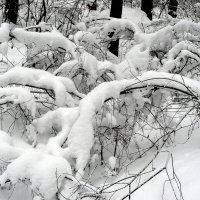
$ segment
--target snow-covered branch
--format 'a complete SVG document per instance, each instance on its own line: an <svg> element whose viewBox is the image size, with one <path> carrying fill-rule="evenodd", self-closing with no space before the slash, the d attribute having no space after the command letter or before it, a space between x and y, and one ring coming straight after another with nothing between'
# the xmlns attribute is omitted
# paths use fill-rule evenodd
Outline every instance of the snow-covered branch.
<svg viewBox="0 0 200 200"><path fill-rule="evenodd" d="M29 90L25 88L19 87L7 87L3 88L0 88L0 104L3 104L11 102L15 104L19 104L23 107L28 108L26 109L30 110L32 116L35 117L36 111L36 103L33 94L31 94Z"/></svg>
<svg viewBox="0 0 200 200"><path fill-rule="evenodd" d="M83 94L79 93L76 88L73 82L73 81L68 78L55 76L48 72L41 70L22 67L14 67L5 73L1 75L0 76L0 85L4 87L10 84L18 84L42 88L49 90L53 90L55 94L56 104L56 105L60 106L67 105L74 105L74 100L70 94L68 93L73 93L78 96L83 97Z"/></svg>
<svg viewBox="0 0 200 200"><path fill-rule="evenodd" d="M79 111L80 113L78 118L72 127L67 140L68 147L64 150L64 154L66 158L72 157L76 159L76 167L77 171L76 178L79 179L83 176L85 167L90 157L90 151L94 143L94 132L92 120L95 115L95 113L101 109L105 101L107 101L112 98L114 99L119 98L120 94L125 94L130 91L142 88L151 88L155 87L172 90L177 90L188 95L197 99L200 94L200 82L178 75L161 72L150 71L143 74L143 75L131 80L111 81L113 82L103 83L98 86L88 94L85 98L80 101Z"/></svg>

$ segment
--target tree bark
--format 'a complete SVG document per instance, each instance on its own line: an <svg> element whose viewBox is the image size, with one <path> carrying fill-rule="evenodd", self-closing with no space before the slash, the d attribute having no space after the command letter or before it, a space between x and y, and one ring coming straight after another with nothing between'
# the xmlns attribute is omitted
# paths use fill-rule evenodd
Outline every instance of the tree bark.
<svg viewBox="0 0 200 200"><path fill-rule="evenodd" d="M36 23L37 24L38 24L42 21L46 21L45 20L47 12L46 9L46 5L45 0L43 0L42 3L41 11L40 12L40 16Z"/></svg>
<svg viewBox="0 0 200 200"><path fill-rule="evenodd" d="M151 20L152 20L152 14L153 4L153 0L142 0L141 5L141 10L142 10L146 13L148 18Z"/></svg>
<svg viewBox="0 0 200 200"><path fill-rule="evenodd" d="M122 14L123 0L112 0L111 5L110 17L119 18L121 18ZM108 49L109 49L110 52L117 56L118 56L119 40L119 39L115 41L111 41L109 45L110 45ZM113 33L111 33L110 36L111 38L113 35Z"/></svg>
<svg viewBox="0 0 200 200"><path fill-rule="evenodd" d="M177 12L178 2L177 0L169 0L168 9L168 14L172 16L174 18L178 17L177 16Z"/></svg>
<svg viewBox="0 0 200 200"><path fill-rule="evenodd" d="M11 22L15 24L17 23L18 16L19 2L18 0L6 0L5 11L5 21Z"/></svg>
<svg viewBox="0 0 200 200"><path fill-rule="evenodd" d="M91 4L87 4L88 8L90 9L88 10L97 10L97 0L96 0L90 5Z"/></svg>

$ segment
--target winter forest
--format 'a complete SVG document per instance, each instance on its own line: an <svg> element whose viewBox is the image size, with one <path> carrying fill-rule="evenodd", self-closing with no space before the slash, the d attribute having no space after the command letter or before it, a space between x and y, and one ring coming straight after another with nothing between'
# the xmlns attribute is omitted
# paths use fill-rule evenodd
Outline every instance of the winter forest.
<svg viewBox="0 0 200 200"><path fill-rule="evenodd" d="M148 200L200 200L200 192L200 84L200 0L0 0L0 189L0 200Z"/></svg>

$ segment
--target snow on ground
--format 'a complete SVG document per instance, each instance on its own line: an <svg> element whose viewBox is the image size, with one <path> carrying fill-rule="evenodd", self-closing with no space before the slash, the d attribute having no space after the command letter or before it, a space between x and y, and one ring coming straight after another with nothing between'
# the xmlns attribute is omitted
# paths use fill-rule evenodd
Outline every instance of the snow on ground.
<svg viewBox="0 0 200 200"><path fill-rule="evenodd" d="M181 184L183 198L186 200L199 200L200 192L199 188L200 182L200 173L199 169L200 161L199 157L200 155L200 150L199 139L200 141L199 129L196 129L193 133L190 139L187 142L187 131L182 131L178 133L176 139L177 143L183 143L181 144L177 144L172 150L174 161L174 166L175 172ZM164 200L174 200L176 199L174 195L171 187L169 182L166 182L164 189L164 194L163 189L164 182L168 179L166 173L162 171L162 173L152 180L146 185L141 189L136 192L132 197L133 199L142 200L146 199L147 196L149 200L158 200L162 199L162 195ZM173 180L173 184L175 188L177 196L180 197L180 193L177 192L177 188ZM162 167L164 163L160 162L160 167ZM169 161L169 170L171 163ZM158 158L161 160L163 158Z"/></svg>
<svg viewBox="0 0 200 200"><path fill-rule="evenodd" d="M177 133L176 138L176 145L172 148L165 148L165 150L171 150L173 155L175 172L181 184L182 190L182 194L185 200L199 200L200 193L199 189L200 181L200 173L199 169L200 161L200 144L199 146L200 137L199 133L200 129L198 127L192 134L190 139L187 142L188 132L187 128ZM166 172L163 172L151 180L140 189L134 193L131 197L131 199L143 200L148 198L148 200L162 200L162 196L164 200L175 200L174 194L169 182L166 182L167 178ZM32 198L30 190L28 187L20 183L17 183L16 186L9 191L6 190L0 191L0 200L5 200L9 198L12 200L17 200L22 199L31 200ZM141 159L127 170L129 174L133 174L144 166L148 159L154 153L152 150L148 156ZM159 156L154 164L154 167L162 168L166 162L167 154L166 151ZM125 195L127 191L122 191L117 193L111 198L114 200L120 199ZM94 175L98 180L94 185L99 185L106 180L98 173ZM171 165L171 161L169 161L168 166L170 177L172 169ZM111 177L111 181L119 179L126 174L121 174L117 179ZM190 122L189 118L184 121L184 125L188 122ZM179 194L177 189L175 189L178 197ZM175 188L176 188L175 182L173 180L173 184Z"/></svg>
<svg viewBox="0 0 200 200"><path fill-rule="evenodd" d="M158 156L153 165L156 169L155 172L149 174L145 178L137 179L136 184L132 184L132 189L137 186L152 175L158 170L164 167L168 158L168 152L170 151L173 156L173 162L174 170L178 179L180 182L181 189L184 200L199 200L200 193L199 189L200 181L200 173L199 169L200 161L199 157L200 155L200 146L199 142L200 138L199 132L200 130L197 126L188 141L188 129L186 128L176 133L175 142L173 147L165 147L163 152ZM180 198L180 193L174 180L172 180L173 190L168 179L167 173L163 171L151 180L146 184L131 195L131 199L142 200L162 200L160 199L169 200L176 200L173 189L174 189L179 200ZM117 178L111 177L106 180L108 184L109 183L114 182L123 178L127 175L133 175L142 169L155 152L156 151L151 151L144 157L135 162L126 169L124 169L124 173L121 173ZM128 194L129 190L127 188L113 195L109 195L107 196L113 200L121 200L124 196ZM168 172L171 178L173 177L172 172L172 162L170 158L167 166ZM101 179L97 178L95 185L100 185L105 184L105 179L101 175ZM107 190L110 191L123 187L125 185L119 184ZM186 118L183 123L185 125L191 123L191 118ZM145 147L145 143L143 142L143 148ZM150 170L152 166L148 169Z"/></svg>

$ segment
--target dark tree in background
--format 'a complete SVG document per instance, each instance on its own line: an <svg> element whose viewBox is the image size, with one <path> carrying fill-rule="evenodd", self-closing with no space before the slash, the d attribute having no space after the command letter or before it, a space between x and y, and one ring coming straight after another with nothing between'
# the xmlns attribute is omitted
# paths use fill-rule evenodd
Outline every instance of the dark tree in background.
<svg viewBox="0 0 200 200"><path fill-rule="evenodd" d="M87 5L90 11L91 10L97 10L97 0L96 0L91 4L87 4Z"/></svg>
<svg viewBox="0 0 200 200"><path fill-rule="evenodd" d="M172 16L174 18L178 17L177 16L177 12L178 2L177 0L169 0L168 9L168 14Z"/></svg>
<svg viewBox="0 0 200 200"><path fill-rule="evenodd" d="M110 17L119 18L121 18L122 14L123 0L112 0L111 5ZM113 53L114 55L118 56L118 50L119 44L119 40L115 40L117 41L111 41L109 45L110 45L109 47L109 51ZM108 36L112 37L114 33L112 33Z"/></svg>
<svg viewBox="0 0 200 200"><path fill-rule="evenodd" d="M40 16L36 23L37 24L38 24L42 21L45 21L46 16L47 12L46 7L46 2L45 1L47 0L43 0L42 2L42 6L40 12Z"/></svg>
<svg viewBox="0 0 200 200"><path fill-rule="evenodd" d="M153 4L153 0L142 0L141 3L141 10L142 10L146 13L148 18L151 20L152 20L152 14Z"/></svg>
<svg viewBox="0 0 200 200"><path fill-rule="evenodd" d="M18 13L19 5L19 1L17 0L6 0L5 11L5 21L11 22L15 24L17 23Z"/></svg>

